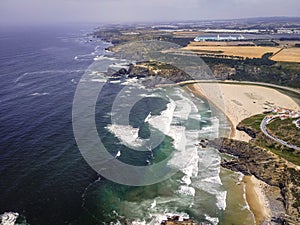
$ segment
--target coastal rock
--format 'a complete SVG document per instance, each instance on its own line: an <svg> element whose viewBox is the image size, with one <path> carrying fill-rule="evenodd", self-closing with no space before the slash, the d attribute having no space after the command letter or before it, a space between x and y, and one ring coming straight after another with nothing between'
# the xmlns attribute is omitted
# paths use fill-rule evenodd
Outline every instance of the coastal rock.
<svg viewBox="0 0 300 225"><path fill-rule="evenodd" d="M128 71L129 75L129 77L142 77L140 76L149 77L156 77L156 79L161 78L160 81L163 81L163 83L175 83L189 80L193 80L192 79L188 74L181 70L171 65L165 64L166 63L152 62L141 62L139 63L131 66Z"/></svg>
<svg viewBox="0 0 300 225"><path fill-rule="evenodd" d="M113 76L123 76L127 74L129 72L124 68L121 69L112 75Z"/></svg>
<svg viewBox="0 0 300 225"><path fill-rule="evenodd" d="M300 172L298 168L285 160L280 158L271 152L263 148L254 145L250 143L229 139L219 139L210 142L209 145L213 147L218 148L220 152L232 155L236 157L229 161L227 160L221 163L222 167L227 168L233 171L240 172L246 175L253 175L259 179L272 186L280 188L284 202L286 211L286 214L283 219L285 224L300 224ZM272 218L276 220L281 218Z"/></svg>
<svg viewBox="0 0 300 225"><path fill-rule="evenodd" d="M256 137L257 132L252 129L242 126L239 125L235 128L240 131L244 131L246 133L251 137L253 138L257 138Z"/></svg>
<svg viewBox="0 0 300 225"><path fill-rule="evenodd" d="M183 219L181 220L180 216L175 216L177 215L170 217L165 220L161 222L161 225L198 225L197 223L190 219ZM202 225L206 225L204 224L202 223Z"/></svg>

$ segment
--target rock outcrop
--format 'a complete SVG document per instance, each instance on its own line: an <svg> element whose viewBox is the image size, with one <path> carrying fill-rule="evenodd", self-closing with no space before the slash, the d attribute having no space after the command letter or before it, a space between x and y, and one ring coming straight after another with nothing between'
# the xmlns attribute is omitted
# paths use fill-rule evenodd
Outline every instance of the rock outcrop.
<svg viewBox="0 0 300 225"><path fill-rule="evenodd" d="M230 160L231 161L225 160L222 162L222 166L237 172L241 172L246 175L253 175L259 179L272 186L280 187L286 210L286 214L283 219L284 224L300 224L300 171L296 166L279 157L273 153L263 148L254 145L250 143L229 139L224 139L222 140L216 140L211 142L210 145L219 149L220 152L232 155L237 157ZM273 218L277 220L282 218Z"/></svg>

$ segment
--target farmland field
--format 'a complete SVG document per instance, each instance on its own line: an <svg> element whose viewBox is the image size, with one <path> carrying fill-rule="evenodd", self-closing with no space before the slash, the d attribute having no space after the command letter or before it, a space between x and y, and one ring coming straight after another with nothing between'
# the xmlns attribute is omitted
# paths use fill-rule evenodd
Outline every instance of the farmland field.
<svg viewBox="0 0 300 225"><path fill-rule="evenodd" d="M288 49L284 49L280 52L271 58L271 59L275 61L288 62L300 62L300 48L286 48Z"/></svg>
<svg viewBox="0 0 300 225"><path fill-rule="evenodd" d="M212 54L212 55L216 53L224 55L233 56L237 56L245 58L247 57L250 58L259 58L263 56L264 54L269 53L275 53L277 52L281 49L276 47L271 47L251 46L199 46L189 45L186 47L182 49L186 50L195 51L195 52L208 54Z"/></svg>

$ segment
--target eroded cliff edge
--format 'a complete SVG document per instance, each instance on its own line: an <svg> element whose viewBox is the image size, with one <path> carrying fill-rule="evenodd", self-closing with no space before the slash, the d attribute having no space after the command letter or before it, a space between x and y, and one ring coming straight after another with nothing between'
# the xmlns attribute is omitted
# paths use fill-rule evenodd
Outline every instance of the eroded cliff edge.
<svg viewBox="0 0 300 225"><path fill-rule="evenodd" d="M263 138L258 130L249 127L242 123L240 123L237 128L238 129L246 132L253 138L249 143L230 139L218 139L210 142L210 145L219 149L221 153L230 154L228 155L236 156L230 160L223 160L222 166L236 172L241 172L245 175L252 175L275 188L271 192L276 191L276 187L280 191L275 199L284 203L285 213L276 212L276 208L271 210L274 211L272 221L281 224L300 224L300 171L298 166L280 157L269 150L257 144L258 139ZM266 140L267 143L270 140Z"/></svg>

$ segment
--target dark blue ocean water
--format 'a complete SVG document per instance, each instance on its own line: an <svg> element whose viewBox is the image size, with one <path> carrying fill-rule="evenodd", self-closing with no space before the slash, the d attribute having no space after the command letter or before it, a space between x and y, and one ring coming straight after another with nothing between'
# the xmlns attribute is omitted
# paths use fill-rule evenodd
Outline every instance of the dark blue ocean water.
<svg viewBox="0 0 300 225"><path fill-rule="evenodd" d="M88 35L96 25L82 25L69 27L19 28L0 28L0 215L5 212L17 212L26 218L30 225L54 225L69 224L76 225L117 224L134 221L138 224L159 224L166 213L187 215L199 222L209 221L213 224L229 224L238 220L242 224L248 224L253 219L246 209L242 195L243 189L236 185L237 175L228 172L220 171L220 155L216 149L199 150L195 145L200 138L214 138L219 136L220 119L213 115L208 104L179 87L159 89L158 98L149 96L132 107L129 117L130 125L122 128L109 125L112 123L110 114L113 102L120 90L126 89L122 96L124 105L128 102L126 97L140 92L140 85L135 92L133 86L110 83L106 83L99 96L95 113L95 120L102 142L112 156L122 151L119 160L132 165L145 166L149 163L156 163L164 159L177 150L176 143L183 142L183 150L178 152L182 159L186 158L191 160L189 165L169 179L153 185L138 187L118 184L101 177L84 160L76 144L72 124L72 106L77 85L84 74L88 74L97 66L94 57L105 53L104 48L110 45ZM175 131L167 134L159 146L147 152L137 152L124 145L127 131L131 132L138 127L140 138L147 139L150 124L159 133L164 133L165 127ZM238 198L231 202L226 201L229 190L240 193ZM102 82L103 76L92 74L91 78ZM185 135L182 140L178 139L180 133ZM145 122L150 114L151 123ZM80 116L85 116L85 112L82 108ZM164 122L172 120L172 125ZM161 116L163 110L166 114ZM244 218L242 223L239 218ZM112 58L108 60L114 62Z"/></svg>
<svg viewBox="0 0 300 225"><path fill-rule="evenodd" d="M82 27L38 28L0 28L0 214L9 211L18 212L26 217L29 223L33 225L50 224L68 224L76 219L82 211L82 195L86 187L97 178L97 174L92 170L82 158L77 148L72 129L72 106L73 98L76 88L76 83L93 60L92 53L98 45L96 54L101 54L104 46L100 40L91 41L87 34L92 31L93 26L80 26ZM74 60L74 56L80 56L82 60Z"/></svg>

